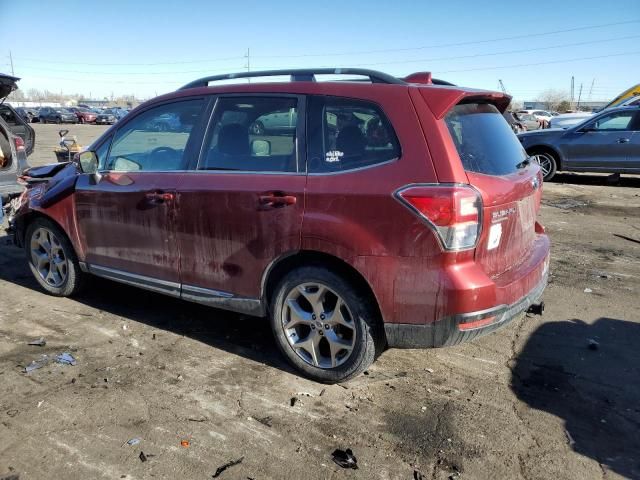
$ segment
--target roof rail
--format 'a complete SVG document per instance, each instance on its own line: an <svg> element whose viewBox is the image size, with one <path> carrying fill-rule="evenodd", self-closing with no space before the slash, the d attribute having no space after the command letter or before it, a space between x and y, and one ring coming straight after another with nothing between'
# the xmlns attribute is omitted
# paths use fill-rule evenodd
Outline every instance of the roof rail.
<svg viewBox="0 0 640 480"><path fill-rule="evenodd" d="M316 81L315 75L358 75L368 77L372 83L393 84L405 84L406 82L388 74L374 70L355 68L324 68L312 69L290 69L234 73L204 77L189 83L178 89L181 90L208 86L210 82L235 79L260 77L279 76L290 76L291 82L302 81Z"/></svg>

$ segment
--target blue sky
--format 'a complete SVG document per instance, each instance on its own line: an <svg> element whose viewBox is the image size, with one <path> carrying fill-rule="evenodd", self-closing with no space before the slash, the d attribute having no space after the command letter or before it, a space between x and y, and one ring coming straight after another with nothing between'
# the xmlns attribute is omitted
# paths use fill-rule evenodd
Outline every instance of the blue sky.
<svg viewBox="0 0 640 480"><path fill-rule="evenodd" d="M191 80L209 74L246 70L246 52L249 47L251 69L323 66L361 66L403 76L414 71L432 71L435 76L464 86L498 89L499 78L516 100L532 99L548 88L569 90L572 74L576 83L576 96L582 82L584 99L608 99L633 84L640 83L640 0L468 1L425 1L325 0L314 2L284 0L258 1L172 1L0 0L0 71L10 72L8 55L11 50L16 75L22 77L21 89L37 88L102 97L130 93L145 98L170 91Z"/></svg>

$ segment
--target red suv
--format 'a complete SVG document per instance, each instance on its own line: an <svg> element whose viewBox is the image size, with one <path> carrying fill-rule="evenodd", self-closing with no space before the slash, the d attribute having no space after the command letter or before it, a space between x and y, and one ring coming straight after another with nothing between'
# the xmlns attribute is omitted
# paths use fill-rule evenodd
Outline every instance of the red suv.
<svg viewBox="0 0 640 480"><path fill-rule="evenodd" d="M531 162L502 115L510 100L505 94L456 87L431 79L430 74L414 74L404 79L362 69L322 69L247 73L203 78L142 105L95 141L74 163L45 167L28 172L35 179L22 197L10 224L17 244L24 246L34 278L52 295L69 296L77 292L91 274L203 304L269 318L277 344L289 361L307 376L322 382L344 381L365 370L386 347L440 347L465 341L505 324L538 302L547 282L550 242L536 219L540 207L542 179L538 163ZM290 82L209 85L219 80L288 74ZM323 73L350 79L362 75L369 81L315 81ZM158 120L171 116L172 129L158 131Z"/></svg>

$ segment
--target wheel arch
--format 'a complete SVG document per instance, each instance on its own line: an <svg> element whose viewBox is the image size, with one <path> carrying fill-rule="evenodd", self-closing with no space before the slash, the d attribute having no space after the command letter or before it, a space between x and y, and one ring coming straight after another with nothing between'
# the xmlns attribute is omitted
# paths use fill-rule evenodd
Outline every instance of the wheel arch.
<svg viewBox="0 0 640 480"><path fill-rule="evenodd" d="M297 267L315 265L327 268L344 277L370 299L373 303L382 332L384 320L378 299L372 287L362 273L344 260L334 255L323 252L311 250L302 250L285 254L273 261L265 271L263 275L261 289L261 300L265 306L265 310L268 311L271 299L279 282L288 273Z"/></svg>
<svg viewBox="0 0 640 480"><path fill-rule="evenodd" d="M540 152L549 153L553 155L556 160L557 165L556 166L557 171L562 170L563 167L564 159L562 155L558 149L549 145L545 144L536 144L538 145L533 145L526 148L527 153L531 155L534 152Z"/></svg>

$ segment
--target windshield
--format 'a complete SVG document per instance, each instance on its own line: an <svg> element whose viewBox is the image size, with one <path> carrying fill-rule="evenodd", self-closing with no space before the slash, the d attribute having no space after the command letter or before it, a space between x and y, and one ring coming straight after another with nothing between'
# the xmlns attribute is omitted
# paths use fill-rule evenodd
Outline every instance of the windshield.
<svg viewBox="0 0 640 480"><path fill-rule="evenodd" d="M446 116L445 120L465 170L490 175L505 175L515 172L522 163L529 157L508 124L495 106L488 104L469 103L455 106Z"/></svg>

